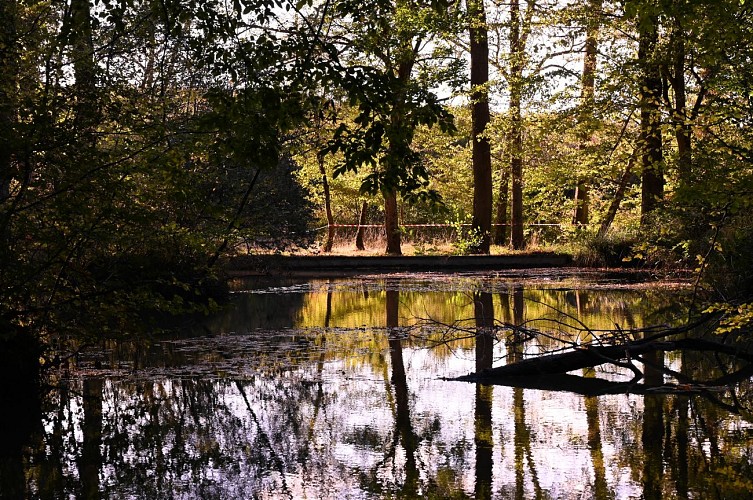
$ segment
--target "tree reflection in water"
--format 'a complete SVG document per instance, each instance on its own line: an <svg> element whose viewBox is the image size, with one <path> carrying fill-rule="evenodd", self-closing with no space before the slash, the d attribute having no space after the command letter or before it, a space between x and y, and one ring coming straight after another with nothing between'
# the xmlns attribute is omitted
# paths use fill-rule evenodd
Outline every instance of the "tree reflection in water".
<svg viewBox="0 0 753 500"><path fill-rule="evenodd" d="M483 500L492 498L493 490L493 434L492 421L493 387L477 383L475 389L475 430L474 441L476 449L475 490L475 498ZM474 311L476 331L475 362L475 368L476 372L492 367L494 352L494 318L493 295L487 292L475 292L474 297Z"/></svg>
<svg viewBox="0 0 753 500"><path fill-rule="evenodd" d="M590 396L497 386L473 385L440 380L503 362L512 363L533 352L522 339L507 335L508 342L494 343L495 321L520 325L557 308L589 323L644 324L648 316L675 300L645 291L549 289L492 280L418 283L398 279L316 283L288 290L239 296L240 310L216 321L213 337L189 335L149 346L111 345L108 352L81 356L76 376L51 380L57 386L34 412L26 412L26 432L17 419L2 436L0 498L113 497L148 498L416 498L749 498L753 489L753 434L750 419L753 403L750 380L704 393ZM740 361L724 360L724 366L702 352L645 359L650 377L662 378L664 368L692 377L700 373L720 376L740 368ZM466 330L475 335L450 345L428 341L442 333L428 327L410 328L417 313L442 319L443 324L467 321ZM262 309L273 328L251 328L248 318ZM111 365L99 370L86 359L111 359ZM598 371L584 376L628 377ZM646 296L656 301L645 311Z"/></svg>

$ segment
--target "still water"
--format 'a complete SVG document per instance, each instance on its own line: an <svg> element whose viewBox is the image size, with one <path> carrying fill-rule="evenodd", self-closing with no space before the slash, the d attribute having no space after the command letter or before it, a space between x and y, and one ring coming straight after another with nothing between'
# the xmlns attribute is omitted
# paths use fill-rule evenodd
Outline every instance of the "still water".
<svg viewBox="0 0 753 500"><path fill-rule="evenodd" d="M561 337L578 338L618 327L626 330L683 321L687 290L680 286L628 283L600 273L551 274L544 271L502 275L361 276L344 279L236 283L233 307L184 334L142 342L111 342L80 354L73 369L57 374L54 389L44 401L42 423L24 452L16 472L30 498L312 498L562 498L749 498L753 493L753 398L749 381L711 393L584 396L572 393L475 384L446 380L491 365L496 366L552 348ZM720 370L710 356L667 354L657 363L685 374ZM547 333L546 337L532 338L513 353L504 340L513 324ZM577 374L616 381L631 378L623 369L606 367Z"/></svg>

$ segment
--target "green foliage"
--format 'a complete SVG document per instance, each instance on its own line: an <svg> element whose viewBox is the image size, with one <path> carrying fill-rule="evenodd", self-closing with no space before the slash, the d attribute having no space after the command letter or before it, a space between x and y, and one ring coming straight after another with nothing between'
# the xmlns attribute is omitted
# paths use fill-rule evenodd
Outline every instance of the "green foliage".
<svg viewBox="0 0 753 500"><path fill-rule="evenodd" d="M460 213L456 208L452 212L453 218L447 221L453 228L455 232L455 236L452 245L457 255L467 255L472 253L478 248L484 238L479 228L472 227L470 220L467 214Z"/></svg>
<svg viewBox="0 0 753 500"><path fill-rule="evenodd" d="M273 11L283 3L263 0L237 2L229 10L215 1L170 3L161 6L147 2L104 2L93 8L86 2L76 3L81 16L65 17L65 5L11 2L0 7L0 22L13 28L0 34L23 50L0 50L0 257L1 314L4 332L28 329L38 335L126 332L169 314L210 311L221 294L215 270L207 265L219 251L242 238L278 238L286 244L303 237L310 213L305 191L292 182L295 164L281 161L288 136L302 121L309 105L299 87L317 77L317 72L278 63L303 49L298 37L278 38L270 28L279 22ZM0 47L11 47L3 37Z"/></svg>
<svg viewBox="0 0 753 500"><path fill-rule="evenodd" d="M421 156L412 147L415 131L420 125L437 126L444 132L454 129L453 118L434 93L431 87L447 76L440 66L421 54L427 40L433 39L451 17L441 2L432 3L374 0L365 4L346 1L335 2L332 13L335 17L347 20L339 28L347 41L340 58L346 65L337 76L337 84L346 92L349 102L357 111L351 123L343 122L336 129L323 154L341 154L341 160L334 170L334 177L368 168L360 188L360 194L399 193L407 201L425 200L438 201L438 194L429 188L429 173ZM449 65L445 69L457 69L457 65ZM432 63L423 64L424 59Z"/></svg>
<svg viewBox="0 0 753 500"><path fill-rule="evenodd" d="M634 263L636 258L637 234L625 231L620 232L612 232L604 236L600 236L591 232L583 232L573 238L571 243L572 251L575 264L579 266L596 267L622 267L627 264Z"/></svg>

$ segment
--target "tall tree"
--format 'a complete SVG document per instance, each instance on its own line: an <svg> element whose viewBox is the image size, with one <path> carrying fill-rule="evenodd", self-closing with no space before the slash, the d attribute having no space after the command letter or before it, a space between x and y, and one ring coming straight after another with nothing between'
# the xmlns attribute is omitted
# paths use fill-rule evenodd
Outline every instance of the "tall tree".
<svg viewBox="0 0 753 500"><path fill-rule="evenodd" d="M659 21L652 2L639 12L638 21L638 60L640 71L640 146L642 153L642 166L641 219L644 224L648 221L648 216L657 206L664 196L664 176L661 123L661 113L662 83L659 63L656 52L658 39Z"/></svg>
<svg viewBox="0 0 753 500"><path fill-rule="evenodd" d="M15 96L17 96L18 51L18 43L16 30L18 18L18 6L15 0L3 1L0 7L0 204L6 201L10 195L10 183L13 177L13 141L16 116ZM4 238L0 233L0 245Z"/></svg>
<svg viewBox="0 0 753 500"><path fill-rule="evenodd" d="M472 227L481 237L477 246L471 249L472 253L488 254L490 250L492 211L493 198L492 193L492 172L490 143L485 131L490 119L488 91L489 73L489 51L485 9L483 0L466 0L470 28L470 60L471 72L470 76L472 115L472 142L473 156L472 160L474 184L473 212Z"/></svg>
<svg viewBox="0 0 753 500"><path fill-rule="evenodd" d="M411 146L418 125L439 125L444 131L454 128L452 117L431 89L457 70L457 66L445 66L428 52L431 45L439 43L436 34L446 28L449 17L446 3L439 0L372 0L364 4L342 0L334 3L332 15L344 23L335 29L341 43L338 57L345 65L336 78L352 102L358 106L358 115L352 124L342 123L324 153L343 152L343 161L335 171L335 176L367 167L371 170L362 183L361 192L372 195L381 193L385 201L385 234L387 241L386 254L401 255L401 238L398 223L398 195L409 202L422 198L436 201L437 194L429 189L429 174L421 155Z"/></svg>
<svg viewBox="0 0 753 500"><path fill-rule="evenodd" d="M589 0L587 6L589 10L585 13L586 19L586 32L583 61L583 69L581 79L581 99L579 115L579 138L581 142L581 149L585 149L591 137L592 133L594 116L595 83L596 71L600 13L602 0ZM581 172L576 185L575 197L575 209L573 219L574 224L589 224L589 188L588 181Z"/></svg>
<svg viewBox="0 0 753 500"><path fill-rule="evenodd" d="M90 143L93 141L93 129L96 125L97 119L96 85L97 69L94 52L94 44L89 0L72 0L67 15L67 25L63 28L69 40L69 56L72 61L75 81L77 125L85 135L85 140Z"/></svg>
<svg viewBox="0 0 753 500"><path fill-rule="evenodd" d="M521 109L525 47L525 39L521 33L521 25L520 4L519 0L510 0L510 23L509 27L510 59L508 77L508 82L510 90L510 101L509 105L510 117L510 149L511 159L510 168L512 184L512 203L511 220L512 230L511 241L513 249L521 249L525 247L523 224L524 219L523 210L523 126Z"/></svg>

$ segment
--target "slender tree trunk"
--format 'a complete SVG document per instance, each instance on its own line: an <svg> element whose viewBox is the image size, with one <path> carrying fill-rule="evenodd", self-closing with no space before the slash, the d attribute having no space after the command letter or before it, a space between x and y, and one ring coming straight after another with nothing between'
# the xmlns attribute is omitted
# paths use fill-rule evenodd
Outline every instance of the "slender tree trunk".
<svg viewBox="0 0 753 500"><path fill-rule="evenodd" d="M389 147L384 162L388 171L387 180L396 184L384 186L382 191L385 199L385 234L387 242L386 255L401 255L401 234L399 224L399 216L397 202L397 190L396 181L398 172L405 167L406 157L410 156L413 131L406 122L407 113L406 109L407 87L409 83L415 56L408 41L402 49L408 56L397 65L395 76L403 90L397 94L394 102L389 126L385 132L389 142Z"/></svg>
<svg viewBox="0 0 753 500"><path fill-rule="evenodd" d="M672 86L675 98L673 114L676 141L678 150L678 173L680 186L687 186L692 180L692 153L691 130L687 109L687 100L685 80L685 34L678 20L676 20L673 42L674 53L673 70L669 81Z"/></svg>
<svg viewBox="0 0 753 500"><path fill-rule="evenodd" d="M96 82L96 64L94 58L94 48L89 0L71 0L70 9L71 22L70 41L71 57L73 61L74 75L75 76L77 123L81 132L85 134L87 142L94 142L93 133L97 120L98 112Z"/></svg>
<svg viewBox="0 0 753 500"><path fill-rule="evenodd" d="M582 88L580 117L580 136L581 150L585 150L591 138L595 89L595 79L597 59L597 40L599 29L599 12L601 8L601 0L591 0L586 29L586 36L582 78L581 82ZM587 177L581 172L577 183L575 197L575 208L573 220L573 224L589 224L589 187Z"/></svg>
<svg viewBox="0 0 753 500"><path fill-rule="evenodd" d="M520 33L520 15L519 0L511 0L510 7L510 54L511 60L509 77L511 128L510 134L511 148L512 204L512 248L517 249L523 249L525 245L523 229L523 201L522 197L523 179L523 142L521 104L522 92L523 50Z"/></svg>
<svg viewBox="0 0 753 500"><path fill-rule="evenodd" d="M398 217L397 196L394 189L390 192L384 194L385 204L385 233L387 244L386 253L389 255L402 255L401 248L401 238Z"/></svg>
<svg viewBox="0 0 753 500"><path fill-rule="evenodd" d="M17 96L18 55L17 32L18 6L16 0L3 0L0 4L0 203L8 199L10 195L10 184L13 178L13 146L14 127L16 120L16 113L15 96Z"/></svg>
<svg viewBox="0 0 753 500"><path fill-rule="evenodd" d="M355 243L358 250L365 250L364 237L365 228L367 213L368 206L368 202L364 199L360 212L359 217L358 226Z"/></svg>
<svg viewBox="0 0 753 500"><path fill-rule="evenodd" d="M607 213L601 224L598 234L601 237L606 236L615 218L625 194L626 189L631 176L633 166L635 161L634 157L631 157L619 181L617 189L608 209Z"/></svg>
<svg viewBox="0 0 753 500"><path fill-rule="evenodd" d="M494 232L494 244L499 245L505 245L508 243L507 238L508 210L509 198L509 182L510 172L508 168L503 168L501 172L496 211L496 224Z"/></svg>
<svg viewBox="0 0 753 500"><path fill-rule="evenodd" d="M662 87L660 69L654 53L658 38L658 20L656 16L648 16L639 24L639 51L638 56L642 72L640 108L641 116L642 179L641 216L642 224L646 224L648 220L647 216L653 211L664 196L664 183L660 105Z"/></svg>
<svg viewBox="0 0 753 500"><path fill-rule="evenodd" d="M470 77L472 108L472 127L473 155L472 159L474 186L473 213L472 228L483 236L477 246L471 249L472 253L488 254L490 250L491 227L493 198L492 193L492 175L490 141L484 134L490 119L489 103L487 90L489 55L486 19L483 0L467 0L467 8L470 21L470 45L471 73Z"/></svg>
<svg viewBox="0 0 753 500"><path fill-rule="evenodd" d="M331 252L333 244L335 228L331 205L331 199L329 183L324 163L324 156L318 155L317 161L322 180L322 184L324 193L324 200L327 223L327 235L322 245L322 251L326 253Z"/></svg>

